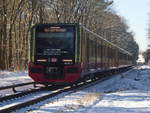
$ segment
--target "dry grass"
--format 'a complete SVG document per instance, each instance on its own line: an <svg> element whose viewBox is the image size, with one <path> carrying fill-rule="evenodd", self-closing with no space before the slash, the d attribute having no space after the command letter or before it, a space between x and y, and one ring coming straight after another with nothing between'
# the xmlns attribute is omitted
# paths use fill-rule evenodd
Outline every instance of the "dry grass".
<svg viewBox="0 0 150 113"><path fill-rule="evenodd" d="M94 104L100 100L101 100L104 94L102 93L93 93L89 92L89 93L83 96L79 99L73 100L71 100L66 103L69 103L65 105L63 110L61 109L57 109L59 110L53 113L62 113L66 111L68 112L71 111L69 112L73 111L78 110L78 109L90 106ZM94 90L93 92L95 92ZM74 102L71 102L72 101Z"/></svg>
<svg viewBox="0 0 150 113"><path fill-rule="evenodd" d="M80 106L92 105L93 104L98 100L102 99L103 95L104 94L98 93L90 93L86 95L84 95L79 101L78 99L78 103L80 104Z"/></svg>

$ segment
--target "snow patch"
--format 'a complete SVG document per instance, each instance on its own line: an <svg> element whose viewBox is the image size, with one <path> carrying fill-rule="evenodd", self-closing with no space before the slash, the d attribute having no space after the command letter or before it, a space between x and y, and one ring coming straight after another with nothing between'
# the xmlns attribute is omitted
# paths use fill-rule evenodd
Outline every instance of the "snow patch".
<svg viewBox="0 0 150 113"><path fill-rule="evenodd" d="M27 71L21 72L16 71L16 72L2 71L0 71L0 82L1 88L3 86L7 86L15 84L23 83L27 82L31 82L33 80L28 76L28 72Z"/></svg>

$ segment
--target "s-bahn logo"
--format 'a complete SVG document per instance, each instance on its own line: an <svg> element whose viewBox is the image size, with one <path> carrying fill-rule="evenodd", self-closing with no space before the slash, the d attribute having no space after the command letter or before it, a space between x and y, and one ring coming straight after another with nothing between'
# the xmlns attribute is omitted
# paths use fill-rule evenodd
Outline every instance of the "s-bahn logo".
<svg viewBox="0 0 150 113"><path fill-rule="evenodd" d="M51 62L57 62L57 58L51 58Z"/></svg>

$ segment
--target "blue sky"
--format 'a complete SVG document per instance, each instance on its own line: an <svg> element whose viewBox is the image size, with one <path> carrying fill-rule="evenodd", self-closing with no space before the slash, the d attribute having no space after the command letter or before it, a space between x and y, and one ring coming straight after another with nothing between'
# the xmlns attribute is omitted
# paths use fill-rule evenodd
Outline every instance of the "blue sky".
<svg viewBox="0 0 150 113"><path fill-rule="evenodd" d="M150 13L150 0L114 0L114 7L117 13L122 16L127 20L127 24L129 25L131 32L132 30L135 34L135 39L138 44L139 44L140 50L144 51L145 50L147 49L148 42L147 35L148 23L150 22L148 22L150 15L147 13Z"/></svg>

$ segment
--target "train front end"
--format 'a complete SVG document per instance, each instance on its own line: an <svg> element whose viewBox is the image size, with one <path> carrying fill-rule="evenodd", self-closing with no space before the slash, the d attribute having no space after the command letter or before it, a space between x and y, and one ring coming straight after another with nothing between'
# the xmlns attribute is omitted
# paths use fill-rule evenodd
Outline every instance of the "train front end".
<svg viewBox="0 0 150 113"><path fill-rule="evenodd" d="M81 71L80 66L76 63L77 61L76 60L78 55L77 51L78 47L77 48L78 31L78 25L76 24L38 24L32 28L31 36L30 51L29 75L35 82L45 84L69 84L73 83L79 79Z"/></svg>

